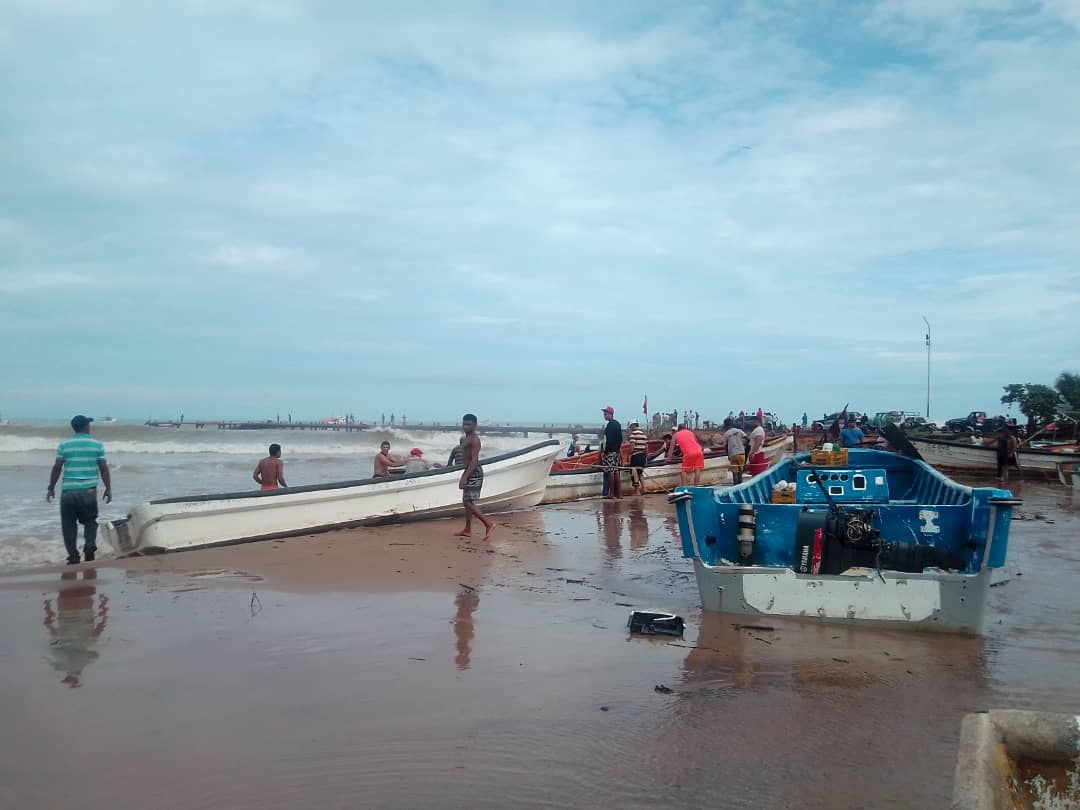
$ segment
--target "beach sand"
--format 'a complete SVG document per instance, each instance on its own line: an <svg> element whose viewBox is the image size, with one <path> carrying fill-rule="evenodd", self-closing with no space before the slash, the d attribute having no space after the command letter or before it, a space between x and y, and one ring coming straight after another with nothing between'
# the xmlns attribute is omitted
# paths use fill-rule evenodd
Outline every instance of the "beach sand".
<svg viewBox="0 0 1080 810"><path fill-rule="evenodd" d="M986 637L976 638L701 614L690 562L681 557L673 512L663 498L570 504L500 517L491 543L452 539L459 521L418 523L0 577L0 717L0 808L51 808L76 803L82 808L455 808L940 807L948 804L961 716L990 707L1080 711L1080 598L1074 584L1080 574L1077 504L1059 488L1028 485L1001 586L992 589ZM628 638L624 628L631 607L672 609L688 619L686 639ZM772 631L737 630L738 622L771 625Z"/></svg>

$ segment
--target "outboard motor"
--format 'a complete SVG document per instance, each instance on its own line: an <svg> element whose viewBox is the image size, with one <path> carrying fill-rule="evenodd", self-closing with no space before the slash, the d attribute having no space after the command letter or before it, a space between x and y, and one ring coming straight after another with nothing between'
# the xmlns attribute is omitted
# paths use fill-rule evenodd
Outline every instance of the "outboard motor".
<svg viewBox="0 0 1080 810"><path fill-rule="evenodd" d="M800 515L795 534L794 567L797 573L835 575L853 567L862 567L920 574L926 567L937 567L945 569L964 569L963 561L951 555L947 549L908 541L885 542L872 524L877 513L872 509L835 509L805 512Z"/></svg>

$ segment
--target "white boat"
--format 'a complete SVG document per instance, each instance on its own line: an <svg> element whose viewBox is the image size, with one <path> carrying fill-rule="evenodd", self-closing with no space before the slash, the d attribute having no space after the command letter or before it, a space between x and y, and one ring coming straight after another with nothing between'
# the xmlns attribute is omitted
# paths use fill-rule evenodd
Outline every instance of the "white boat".
<svg viewBox="0 0 1080 810"><path fill-rule="evenodd" d="M595 467L584 470L551 471L542 503L558 503L601 496L603 492L603 472ZM645 493L669 493L681 484L681 459L651 462L646 466L643 476ZM729 461L725 453L705 453L705 466L700 475L700 486L714 486L732 481ZM793 445L792 436L775 439L763 448L768 465L776 464ZM633 493L629 468L621 471L622 490L624 495Z"/></svg>
<svg viewBox="0 0 1080 810"><path fill-rule="evenodd" d="M954 470L986 471L997 472L996 448L985 445L926 438L909 437L909 441L927 463L938 468ZM1049 474L1056 474L1059 463L1080 461L1080 453L1022 448L1017 453L1018 466L1024 471L1038 471Z"/></svg>
<svg viewBox="0 0 1080 810"><path fill-rule="evenodd" d="M185 497L153 501L135 507L125 520L99 521L101 539L120 555L174 551L315 533L340 528L462 514L460 482L461 466L382 478L278 489ZM486 513L531 508L541 502L552 461L560 450L560 441L550 440L520 450L482 459L484 482L479 505Z"/></svg>

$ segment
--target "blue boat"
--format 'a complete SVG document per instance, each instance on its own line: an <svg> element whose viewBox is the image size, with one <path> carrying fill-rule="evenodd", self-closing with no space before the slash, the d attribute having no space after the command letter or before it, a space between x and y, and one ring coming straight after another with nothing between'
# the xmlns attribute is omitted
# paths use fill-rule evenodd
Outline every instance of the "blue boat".
<svg viewBox="0 0 1080 810"><path fill-rule="evenodd" d="M920 461L886 451L851 449L843 466L816 466L807 453L780 462L752 480L731 488L683 487L668 497L676 506L684 556L692 558L704 610L744 614L800 617L828 621L980 633L992 570L1005 564L1012 507L1021 503L1005 489L963 487Z"/></svg>

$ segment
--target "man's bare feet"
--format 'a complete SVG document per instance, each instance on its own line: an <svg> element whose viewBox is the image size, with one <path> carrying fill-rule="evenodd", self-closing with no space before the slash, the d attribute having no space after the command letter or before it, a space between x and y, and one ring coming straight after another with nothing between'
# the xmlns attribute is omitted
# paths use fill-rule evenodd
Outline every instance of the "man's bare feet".
<svg viewBox="0 0 1080 810"><path fill-rule="evenodd" d="M486 527L485 535L483 539L488 540L491 536L495 528L495 524L491 524Z"/></svg>
<svg viewBox="0 0 1080 810"><path fill-rule="evenodd" d="M454 537L461 537L463 538L471 536L471 532L467 530L463 530L453 534Z"/></svg>

